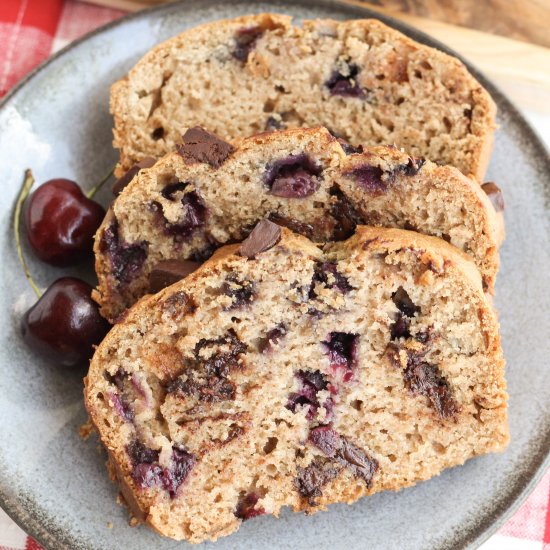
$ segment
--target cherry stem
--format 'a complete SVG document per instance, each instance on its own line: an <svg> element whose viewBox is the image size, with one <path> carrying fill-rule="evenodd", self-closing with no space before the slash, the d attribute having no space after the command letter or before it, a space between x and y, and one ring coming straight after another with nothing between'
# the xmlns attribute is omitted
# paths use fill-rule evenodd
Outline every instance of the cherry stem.
<svg viewBox="0 0 550 550"><path fill-rule="evenodd" d="M21 189L16 203L14 217L14 222L13 226L15 237L18 256L25 275L37 297L39 300L41 298L42 294L39 288L34 281L30 273L30 271L23 255L20 237L20 223L22 206L30 191L35 181L31 170L27 168Z"/></svg>
<svg viewBox="0 0 550 550"><path fill-rule="evenodd" d="M108 174L98 183L87 192L86 195L87 198L92 199L95 195L111 177L113 175L116 165L110 169L110 170Z"/></svg>

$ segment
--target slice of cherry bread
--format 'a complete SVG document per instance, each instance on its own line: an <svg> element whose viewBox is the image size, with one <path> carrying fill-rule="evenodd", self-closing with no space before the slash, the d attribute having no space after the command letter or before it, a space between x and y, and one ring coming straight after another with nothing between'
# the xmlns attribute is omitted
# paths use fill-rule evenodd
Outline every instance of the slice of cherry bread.
<svg viewBox="0 0 550 550"><path fill-rule="evenodd" d="M237 149L196 127L185 133L183 145L178 146L179 153L168 154L152 167L142 169L116 200L96 236L95 249L99 287L94 296L101 306L101 313L112 320L150 290L150 274L159 262L169 260L205 259L221 244L243 240L259 219L267 217L318 242L347 238L352 234L356 223L413 229L422 233L441 237L471 255L482 272L486 286L492 290L498 266L498 246L502 237L502 218L478 183L465 177L456 168L440 166L408 155L395 148L378 146L347 156L339 142L325 129L296 129L259 135L245 139Z"/></svg>
<svg viewBox="0 0 550 550"><path fill-rule="evenodd" d="M110 467L133 514L164 535L193 542L212 540L237 530L241 522L261 514L278 515L282 506L290 506L296 511L315 512L334 502L352 502L361 497L386 489L398 490L431 477L474 456L503 449L508 440L504 367L496 316L483 291L479 273L467 257L443 241L408 231L360 226L348 241L319 245L263 219L241 245L227 245L189 277L139 301L111 331L96 351L86 380L85 405L110 456Z"/></svg>
<svg viewBox="0 0 550 550"><path fill-rule="evenodd" d="M263 131L283 128L324 126L353 145L395 144L412 155L426 157L439 164L450 164L482 181L492 147L496 108L491 98L459 60L416 42L376 20L353 20L340 22L329 20L304 21L302 27L291 26L291 16L262 14L209 23L189 30L155 47L140 60L124 79L114 84L111 93L111 111L114 116L114 146L120 149L119 175L146 156L159 157L172 150L184 130L199 124L231 141Z"/></svg>

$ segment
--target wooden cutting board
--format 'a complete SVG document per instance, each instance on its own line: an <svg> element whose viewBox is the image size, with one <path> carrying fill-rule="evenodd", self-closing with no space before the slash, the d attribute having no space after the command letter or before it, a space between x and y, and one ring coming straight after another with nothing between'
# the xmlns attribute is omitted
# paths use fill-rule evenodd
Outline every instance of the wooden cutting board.
<svg viewBox="0 0 550 550"><path fill-rule="evenodd" d="M395 18L416 27L452 48L483 72L521 109L550 117L550 48L524 41L531 39L543 43L550 43L550 34L546 31L550 23L550 0L523 0L512 3L508 0L372 0L376 5L358 0L343 0L348 3L367 7ZM95 3L133 11L164 2L163 0L92 0ZM463 24L471 24L494 31L505 32L521 37L522 41L440 21L435 19L451 20ZM486 16L490 13L494 18L501 17L491 24L484 22L477 25L474 15L479 14L481 9L485 9ZM423 13L431 17L421 17L411 13ZM513 4L513 17L508 13Z"/></svg>

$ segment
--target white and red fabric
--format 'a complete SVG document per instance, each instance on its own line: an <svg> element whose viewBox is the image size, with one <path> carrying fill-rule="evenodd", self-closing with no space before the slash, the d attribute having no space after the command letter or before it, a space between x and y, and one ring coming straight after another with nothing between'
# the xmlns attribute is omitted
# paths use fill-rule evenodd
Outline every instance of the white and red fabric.
<svg viewBox="0 0 550 550"><path fill-rule="evenodd" d="M73 0L0 0L0 98L8 92L12 86L51 54L82 35L110 21L123 16L125 12ZM482 546L482 550L550 550L550 470L545 475L527 500L510 520ZM28 536L0 509L0 550L41 550L41 546Z"/></svg>

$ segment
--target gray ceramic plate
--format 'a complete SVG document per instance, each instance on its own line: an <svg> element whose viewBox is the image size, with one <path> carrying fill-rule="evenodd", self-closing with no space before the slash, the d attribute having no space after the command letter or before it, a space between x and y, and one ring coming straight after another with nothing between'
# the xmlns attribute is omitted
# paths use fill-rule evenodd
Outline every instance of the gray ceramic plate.
<svg viewBox="0 0 550 550"><path fill-rule="evenodd" d="M81 441L77 429L84 421L81 374L61 372L30 352L22 343L18 328L20 313L34 300L17 262L10 224L11 214L24 169L32 166L39 182L54 177L72 177L88 188L113 165L116 156L111 147L111 121L108 111L108 88L152 45L187 28L214 19L267 10L289 13L298 17L332 17L337 19L374 16L368 10L328 1L237 2L192 0L147 11L112 24L76 43L41 67L6 98L0 107L0 179L2 186L0 213L0 243L1 271L0 322L3 327L0 349L0 503L19 524L51 550L180 549L187 545L162 539L145 528L128 528L126 510L115 504L116 490L106 476L103 456L94 440ZM508 237L502 249L502 268L497 287L497 305L500 309L510 395L511 445L504 454L475 459L430 481L397 494L378 494L351 507L339 505L312 517L284 512L280 520L265 516L246 523L238 533L217 543L216 549L272 548L421 549L477 547L515 509L544 471L550 444L550 378L547 371L550 354L550 298L548 275L550 271L550 158L541 143L510 103L481 76L477 75L498 102L500 127L488 176L504 188ZM45 285L62 273L31 262L36 278ZM382 19L418 40L445 49L419 32L394 21Z"/></svg>

